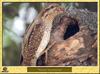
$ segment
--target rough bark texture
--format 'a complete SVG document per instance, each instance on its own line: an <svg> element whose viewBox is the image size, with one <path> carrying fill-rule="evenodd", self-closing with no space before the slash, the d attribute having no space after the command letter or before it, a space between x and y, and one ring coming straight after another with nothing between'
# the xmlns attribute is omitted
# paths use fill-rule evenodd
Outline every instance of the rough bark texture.
<svg viewBox="0 0 100 74"><path fill-rule="evenodd" d="M42 58L47 57L43 60L47 62L43 63L47 66L89 66L87 65L92 66L97 65L97 13L88 11L89 10L74 9L72 10L67 10L66 13L60 15L60 18L58 15L55 19L53 24L57 24L59 25L55 27L54 25L53 30L51 34L51 38L47 48L55 41L55 43L48 51L46 56L46 54L42 56L38 59L42 60L40 58ZM65 18L61 18L62 16L66 16ZM70 18L68 19L70 20L67 19L66 21L66 18ZM39 60L38 63L41 63ZM69 23L68 22L69 20Z"/></svg>

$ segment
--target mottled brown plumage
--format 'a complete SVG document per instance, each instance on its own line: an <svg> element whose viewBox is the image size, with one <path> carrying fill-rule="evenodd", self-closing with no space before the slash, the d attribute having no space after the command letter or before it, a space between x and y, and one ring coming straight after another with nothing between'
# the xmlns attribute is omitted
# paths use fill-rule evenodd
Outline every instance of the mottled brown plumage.
<svg viewBox="0 0 100 74"><path fill-rule="evenodd" d="M49 41L50 37L50 35L52 27L52 23L54 19L54 17L58 15L59 14L63 13L64 11L64 9L59 6L54 4L55 5L51 5L46 8L42 10L38 16L32 24L28 29L24 37L22 47L22 55L23 59L22 64L23 65L29 66L36 65L36 62L38 58L41 54L42 52L46 47Z"/></svg>

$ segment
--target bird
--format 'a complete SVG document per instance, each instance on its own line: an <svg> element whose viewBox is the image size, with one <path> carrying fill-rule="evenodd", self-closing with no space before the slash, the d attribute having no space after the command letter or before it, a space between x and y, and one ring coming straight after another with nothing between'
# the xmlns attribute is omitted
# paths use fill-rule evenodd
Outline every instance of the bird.
<svg viewBox="0 0 100 74"><path fill-rule="evenodd" d="M41 54L45 49L48 44L50 39L50 35L52 30L53 24L52 24L55 17L60 14L64 12L65 11L63 7L62 7L57 4L52 4L42 10L38 15L36 18L28 28L26 31L26 32L23 39L22 45L21 60L21 65L26 66L36 66L37 59L38 59Z"/></svg>

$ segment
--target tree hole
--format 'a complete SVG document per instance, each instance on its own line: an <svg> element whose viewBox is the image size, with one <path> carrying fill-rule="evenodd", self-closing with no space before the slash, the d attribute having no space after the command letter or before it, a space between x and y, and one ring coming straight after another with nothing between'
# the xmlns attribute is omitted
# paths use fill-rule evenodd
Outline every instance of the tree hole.
<svg viewBox="0 0 100 74"><path fill-rule="evenodd" d="M69 24L69 25L66 30L64 36L64 40L72 36L78 32L79 32L79 26L77 21L73 19L70 20L72 20ZM45 54L42 55L38 58L37 63L36 65L39 66L46 66L45 61Z"/></svg>
<svg viewBox="0 0 100 74"><path fill-rule="evenodd" d="M70 23L66 29L64 36L64 40L65 40L70 37L77 33L78 31L79 33L79 28L78 21L77 21L74 19L73 18L71 23L70 21Z"/></svg>

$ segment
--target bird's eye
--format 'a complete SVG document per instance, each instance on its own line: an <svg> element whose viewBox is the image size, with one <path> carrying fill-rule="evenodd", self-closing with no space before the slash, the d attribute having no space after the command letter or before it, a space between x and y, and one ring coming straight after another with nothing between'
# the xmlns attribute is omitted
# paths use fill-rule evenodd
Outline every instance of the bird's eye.
<svg viewBox="0 0 100 74"><path fill-rule="evenodd" d="M42 15L42 16L51 9L55 7L56 6L52 6L50 7L45 9L45 10Z"/></svg>
<svg viewBox="0 0 100 74"><path fill-rule="evenodd" d="M55 7L56 6L52 6L48 8L45 10L47 11Z"/></svg>
<svg viewBox="0 0 100 74"><path fill-rule="evenodd" d="M55 7L56 6L51 6L50 9Z"/></svg>

